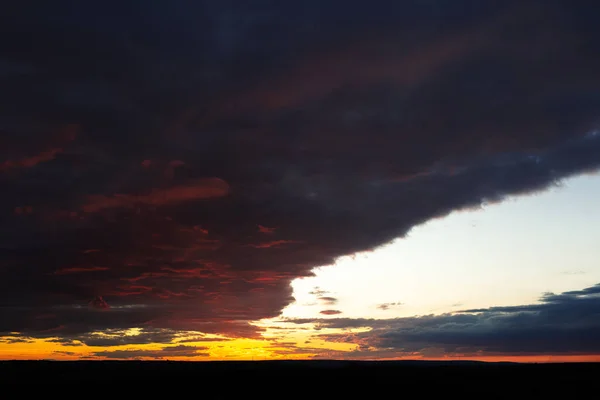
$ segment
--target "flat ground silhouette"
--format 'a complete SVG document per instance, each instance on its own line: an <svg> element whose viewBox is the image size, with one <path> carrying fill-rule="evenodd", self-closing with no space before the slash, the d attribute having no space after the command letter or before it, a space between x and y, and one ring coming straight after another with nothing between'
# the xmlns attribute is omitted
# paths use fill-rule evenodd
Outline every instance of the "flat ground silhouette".
<svg viewBox="0 0 600 400"><path fill-rule="evenodd" d="M531 394L552 393L556 395L559 390L572 396L584 390L587 385L593 386L600 378L600 363L566 363L530 364L508 363L412 361L324 361L319 361L195 362L149 361L12 361L0 362L0 387L15 387L26 388L33 384L54 387L72 388L81 384L92 384L95 390L120 390L127 387L142 391L168 387L174 389L193 387L201 391L218 386L222 391L254 391L258 388L288 388L281 395L285 397L302 390L315 390L319 387L326 388L340 394L351 394L360 389L378 392L384 388L395 390L419 390L423 394L436 392L443 393L458 390L478 393L482 390L488 395L504 392L520 397L526 391Z"/></svg>

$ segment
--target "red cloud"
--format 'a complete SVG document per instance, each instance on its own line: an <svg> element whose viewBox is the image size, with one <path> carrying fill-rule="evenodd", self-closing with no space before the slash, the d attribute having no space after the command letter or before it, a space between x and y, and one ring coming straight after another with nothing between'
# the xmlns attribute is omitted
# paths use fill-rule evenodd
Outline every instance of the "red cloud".
<svg viewBox="0 0 600 400"><path fill-rule="evenodd" d="M248 246L250 246L256 248L266 248L277 247L282 245L289 244L300 243L299 241L289 240L276 240L278 241L266 242L258 244L252 244Z"/></svg>
<svg viewBox="0 0 600 400"><path fill-rule="evenodd" d="M82 207L83 212L94 213L105 209L118 208L130 208L138 204L158 206L182 203L189 201L219 197L227 195L229 191L229 185L223 180L216 178L200 179L192 184L176 186L166 189L155 189L151 193L143 195L125 195L103 196L91 196L88 203Z"/></svg>
<svg viewBox="0 0 600 400"><path fill-rule="evenodd" d="M101 271L105 271L109 269L110 268L104 267L73 267L71 268L66 268L55 271L54 274L59 275L72 274L77 273L88 272Z"/></svg>
<svg viewBox="0 0 600 400"><path fill-rule="evenodd" d="M79 127L76 125L67 125L58 135L54 135L54 140L58 140L62 145L58 146L54 145L49 148L34 155L13 160L7 160L0 164L0 172L4 172L12 169L31 168L39 164L50 161L55 159L57 155L64 151L63 145L72 141L76 138Z"/></svg>
<svg viewBox="0 0 600 400"><path fill-rule="evenodd" d="M21 207L17 207L14 209L14 213L18 215L31 214L33 213L33 208L30 206L19 206Z"/></svg>
<svg viewBox="0 0 600 400"><path fill-rule="evenodd" d="M110 307L106 301L104 300L102 296L97 296L92 300L88 303L89 307L95 309L105 310L110 308Z"/></svg>
<svg viewBox="0 0 600 400"><path fill-rule="evenodd" d="M276 228L267 227L260 225L258 225L258 229L260 233L270 234L275 232Z"/></svg>
<svg viewBox="0 0 600 400"><path fill-rule="evenodd" d="M35 166L38 164L52 160L60 153L64 150L61 148L53 148L35 155L17 160L10 160L6 161L0 165L0 171L5 171L14 168L30 168Z"/></svg>

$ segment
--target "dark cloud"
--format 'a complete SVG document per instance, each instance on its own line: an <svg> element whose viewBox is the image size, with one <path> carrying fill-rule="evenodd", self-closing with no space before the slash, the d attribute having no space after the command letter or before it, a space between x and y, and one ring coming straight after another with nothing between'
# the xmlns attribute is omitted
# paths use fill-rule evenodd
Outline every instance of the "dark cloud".
<svg viewBox="0 0 600 400"><path fill-rule="evenodd" d="M216 342L225 341L229 341L232 339L226 338L221 338L205 337L201 336L197 337L196 336L192 336L184 339L180 339L176 342L180 343L199 342Z"/></svg>
<svg viewBox="0 0 600 400"><path fill-rule="evenodd" d="M93 355L98 357L102 357L112 359L138 359L142 358L165 359L175 357L206 357L210 354L202 351L207 349L206 347L196 346L177 345L177 346L164 347L159 350L142 350L138 349L134 350L119 350L94 352Z"/></svg>
<svg viewBox="0 0 600 400"><path fill-rule="evenodd" d="M373 328L368 332L319 335L321 339L337 342L354 343L370 351L387 352L388 356L411 354L432 356L459 354L471 355L476 354L532 355L547 354L600 354L600 321L597 317L600 312L600 284L586 289L542 296L538 304L465 310L457 313L393 319L352 319L346 318L289 320L298 323L317 323L320 328L339 328L343 329L365 327Z"/></svg>
<svg viewBox="0 0 600 400"><path fill-rule="evenodd" d="M338 299L334 297L328 296L323 296L318 298L321 302L327 305L335 305L338 301Z"/></svg>
<svg viewBox="0 0 600 400"><path fill-rule="evenodd" d="M15 343L31 343L35 342L31 339L24 337L3 337L0 341L2 343L12 344Z"/></svg>
<svg viewBox="0 0 600 400"><path fill-rule="evenodd" d="M309 294L314 295L320 297L324 296L324 295L329 293L328 291L324 290L319 287L315 287L314 289L309 292Z"/></svg>
<svg viewBox="0 0 600 400"><path fill-rule="evenodd" d="M325 310L320 311L320 314L327 315L335 315L343 313L339 310L329 309Z"/></svg>
<svg viewBox="0 0 600 400"><path fill-rule="evenodd" d="M364 6L364 2L328 0L294 2L198 1L45 2L41 0L7 5L0 16L0 244L0 332L36 337L76 336L104 330L116 331L137 327L191 331L250 337L261 334L249 321L276 316L293 301L290 283L293 278L311 276L312 267L331 264L337 257L375 248L405 234L412 226L448 213L548 188L564 177L596 169L600 163L600 135L590 134L597 128L600 106L600 63L594 1L582 0L480 2L475 0L439 1L382 1Z"/></svg>
<svg viewBox="0 0 600 400"><path fill-rule="evenodd" d="M53 340L66 344L81 343L88 346L118 346L139 344L160 343L170 343L178 336L178 332L170 330L161 330L143 329L137 332L132 332L121 330L104 330L102 334L90 333L86 333L78 335L67 335L61 336ZM58 332L59 336L62 333Z"/></svg>
<svg viewBox="0 0 600 400"><path fill-rule="evenodd" d="M103 296L96 296L94 299L89 302L89 306L94 309L99 309L103 310L105 309L109 309L110 307L106 301L101 297ZM72 269L68 270L72 272Z"/></svg>
<svg viewBox="0 0 600 400"><path fill-rule="evenodd" d="M399 306L403 305L402 304L401 302L393 302L391 303L382 303L377 305L376 308L382 310L387 310L394 307Z"/></svg>
<svg viewBox="0 0 600 400"><path fill-rule="evenodd" d="M53 351L53 354L60 355L72 356L76 356L77 354L77 353L69 351Z"/></svg>

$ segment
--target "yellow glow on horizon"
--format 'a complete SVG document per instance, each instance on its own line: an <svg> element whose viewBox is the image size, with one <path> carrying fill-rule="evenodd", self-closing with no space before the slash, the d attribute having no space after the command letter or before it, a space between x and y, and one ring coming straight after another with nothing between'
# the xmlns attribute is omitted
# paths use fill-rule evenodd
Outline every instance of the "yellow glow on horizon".
<svg viewBox="0 0 600 400"><path fill-rule="evenodd" d="M328 329L327 332L307 331L297 336L274 339L246 339L242 338L225 341L174 342L169 344L148 344L102 347L81 345L77 346L63 344L42 339L34 339L28 342L7 343L5 338L0 338L0 360L41 360L45 359L60 360L106 360L111 358L94 356L94 352L122 350L133 351L159 351L164 348L173 347L183 344L187 346L207 347L207 356L187 357L165 355L162 360L181 361L216 361L233 360L248 361L271 360L295 360L310 359L315 356L337 359L352 355L352 351L356 349L356 343L332 343L319 338L318 334L341 333L341 331ZM382 357L356 357L356 359L407 360L468 360L494 362L504 361L529 363L568 362L600 362L600 355L468 355L451 355L432 357L416 354ZM161 360L155 357L139 357L138 360Z"/></svg>
<svg viewBox="0 0 600 400"><path fill-rule="evenodd" d="M142 360L155 360L159 359L179 361L251 360L286 359L309 359L321 351L350 351L357 346L347 343L331 343L321 340L313 340L310 345L304 344L315 331L308 331L300 335L296 333L283 335L266 334L264 338L253 339L245 338L226 339L217 335L207 335L196 341L186 341L197 336L180 337L169 343L138 344L115 346L102 346L72 345L55 342L55 338L41 339L32 339L25 342L10 342L8 337L0 337L0 359L38 360L43 359L66 360L89 359L101 360L114 358L99 356L93 354L99 352L122 351L156 351L159 356L160 351L165 348L180 346L199 347L198 353L209 353L191 357L179 356L166 352L162 358L141 356L135 358ZM133 329L124 334L128 336L135 336L140 330ZM99 333L98 337L111 337L111 335Z"/></svg>
<svg viewBox="0 0 600 400"><path fill-rule="evenodd" d="M93 351L92 348L85 346L71 346L42 339L32 339L26 342L5 342L10 338L0 337L0 359L8 360L12 359L19 360L61 359L64 360L75 360L87 356ZM65 352L74 353L72 355Z"/></svg>

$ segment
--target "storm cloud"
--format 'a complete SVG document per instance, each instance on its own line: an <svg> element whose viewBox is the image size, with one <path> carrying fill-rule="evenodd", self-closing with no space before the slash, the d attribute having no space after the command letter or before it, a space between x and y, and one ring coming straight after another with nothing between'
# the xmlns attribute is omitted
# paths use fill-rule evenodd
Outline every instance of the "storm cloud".
<svg viewBox="0 0 600 400"><path fill-rule="evenodd" d="M193 331L239 337L260 336L260 329L248 322L275 316L292 301L291 280L312 275L312 268L333 263L338 257L376 248L406 234L413 226L452 212L546 189L566 177L596 170L600 165L600 57L595 2L583 0L481 2L477 0L377 2L310 0L300 2L194 1L48 2L39 1L9 4L0 17L0 331L38 337L88 338L89 333L142 327L150 332ZM507 349L500 342L462 336L450 340L448 330L412 333L400 330L380 337L379 346L396 346L400 339L459 346L475 344L491 349ZM509 322L526 314L511 312L507 318L493 311L447 317L450 324L480 324L484 320ZM510 331L515 341L543 351L550 343L528 341L526 331ZM105 357L144 355L108 352ZM591 335L579 342L590 351Z"/></svg>

